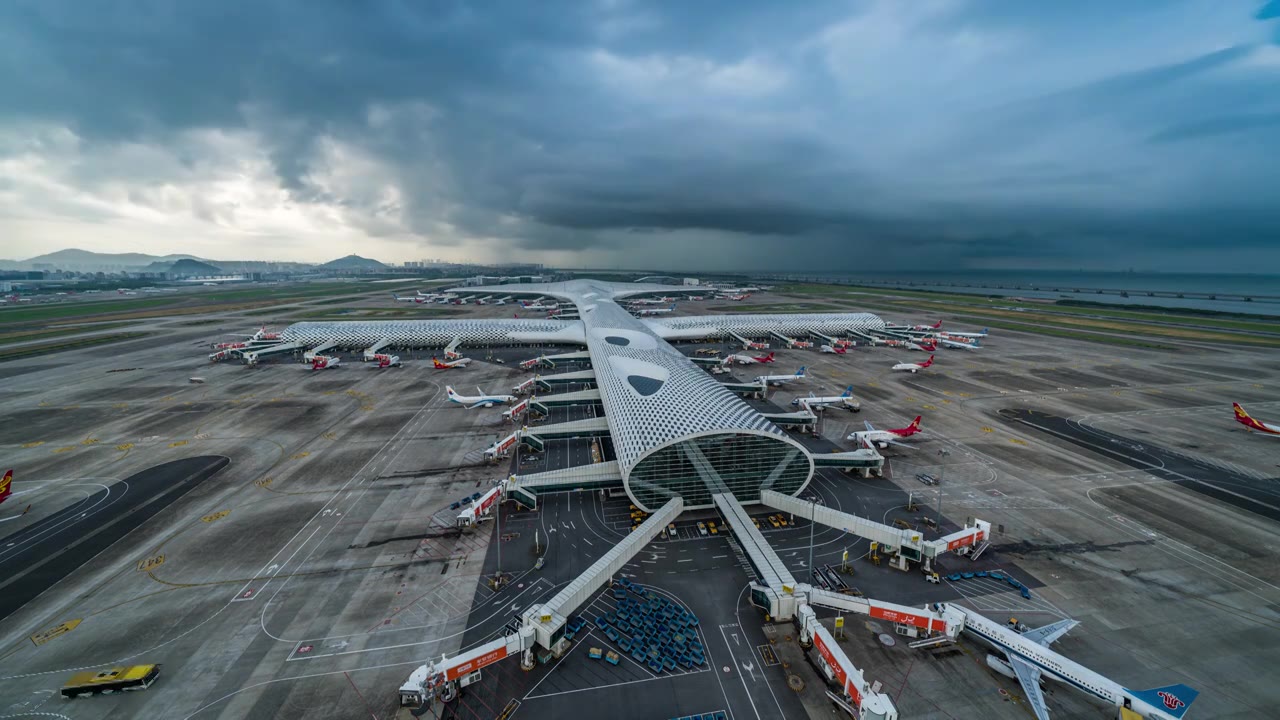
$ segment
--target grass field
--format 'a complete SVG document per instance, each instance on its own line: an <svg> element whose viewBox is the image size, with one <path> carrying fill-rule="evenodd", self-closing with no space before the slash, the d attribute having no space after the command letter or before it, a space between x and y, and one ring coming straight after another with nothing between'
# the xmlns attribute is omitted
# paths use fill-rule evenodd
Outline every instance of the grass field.
<svg viewBox="0 0 1280 720"><path fill-rule="evenodd" d="M1001 320L1017 323L1025 330L1032 331L1038 327L1052 327L1060 330L1095 331L1102 333L1136 333L1157 338L1179 339L1216 343L1237 343L1268 347L1280 347L1280 324L1227 320L1183 314L1142 313L1105 308L1033 303L1020 304L1024 311L991 307L993 302L1009 303L1008 300L992 301L977 297L950 294L817 285L787 286L802 296L823 295L869 307L877 307L891 312L928 311L958 315L986 324ZM1259 333L1277 333L1273 337Z"/></svg>
<svg viewBox="0 0 1280 720"><path fill-rule="evenodd" d="M96 336L59 342L41 343L12 348L7 350L0 349L0 362L36 356L42 356L58 352L109 344L127 340L148 337L151 333L141 332L128 332Z"/></svg>
<svg viewBox="0 0 1280 720"><path fill-rule="evenodd" d="M132 324L128 322L115 322L69 327L53 327L40 330L0 333L0 345L44 339L48 339L70 335L113 329L128 326Z"/></svg>

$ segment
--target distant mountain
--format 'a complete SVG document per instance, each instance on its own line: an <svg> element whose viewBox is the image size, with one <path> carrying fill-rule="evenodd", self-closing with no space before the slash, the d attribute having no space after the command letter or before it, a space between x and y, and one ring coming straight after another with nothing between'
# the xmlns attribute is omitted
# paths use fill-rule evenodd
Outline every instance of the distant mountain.
<svg viewBox="0 0 1280 720"><path fill-rule="evenodd" d="M174 277L203 277L217 275L223 273L221 269L208 263L196 260L183 258L172 264L167 271Z"/></svg>
<svg viewBox="0 0 1280 720"><path fill-rule="evenodd" d="M190 255L180 254L157 256L139 253L100 253L75 249L66 249L31 258L17 263L31 269L35 264L47 264L59 269L86 271L106 269L140 268L156 262L171 264L183 259L197 259Z"/></svg>
<svg viewBox="0 0 1280 720"><path fill-rule="evenodd" d="M389 267L378 261L355 255L349 255L317 266L321 270L366 271L384 270Z"/></svg>

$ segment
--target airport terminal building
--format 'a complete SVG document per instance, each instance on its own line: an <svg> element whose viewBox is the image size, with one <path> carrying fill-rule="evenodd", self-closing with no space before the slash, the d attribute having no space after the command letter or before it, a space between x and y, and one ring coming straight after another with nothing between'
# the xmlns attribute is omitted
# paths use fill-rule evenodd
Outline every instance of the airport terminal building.
<svg viewBox="0 0 1280 720"><path fill-rule="evenodd" d="M798 337L819 333L835 336L885 329L883 320L874 314L856 313L723 315L667 318L637 318L617 302L625 297L679 292L671 287L576 280L571 282L469 287L464 292L551 298L575 306L580 320L506 318L453 320L316 322L294 324L282 332L282 339L299 347L329 344L341 347L434 347L549 343L585 345L617 458L616 471L634 504L649 511L678 496L687 508L712 507L711 495L730 492L740 503L758 503L762 489L795 496L811 481L815 464L808 450L673 346L667 340L717 339L738 336L766 336L771 332Z"/></svg>

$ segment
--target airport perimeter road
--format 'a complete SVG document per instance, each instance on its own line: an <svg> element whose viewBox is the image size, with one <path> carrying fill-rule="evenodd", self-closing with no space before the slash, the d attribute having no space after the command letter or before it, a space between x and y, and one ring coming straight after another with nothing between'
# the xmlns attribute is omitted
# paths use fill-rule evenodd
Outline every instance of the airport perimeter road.
<svg viewBox="0 0 1280 720"><path fill-rule="evenodd" d="M164 463L108 485L84 499L0 541L0 619L4 618L44 592L101 552L108 551L114 543L228 464L227 457L205 456Z"/></svg>

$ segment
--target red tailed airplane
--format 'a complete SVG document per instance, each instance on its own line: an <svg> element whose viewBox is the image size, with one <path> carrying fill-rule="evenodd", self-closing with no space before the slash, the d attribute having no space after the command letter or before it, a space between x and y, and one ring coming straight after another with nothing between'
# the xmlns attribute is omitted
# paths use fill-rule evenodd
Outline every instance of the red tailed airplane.
<svg viewBox="0 0 1280 720"><path fill-rule="evenodd" d="M1261 433L1275 437L1280 437L1280 426L1264 423L1253 418L1237 403L1233 403L1234 412L1236 421L1242 424L1250 430L1255 430Z"/></svg>

